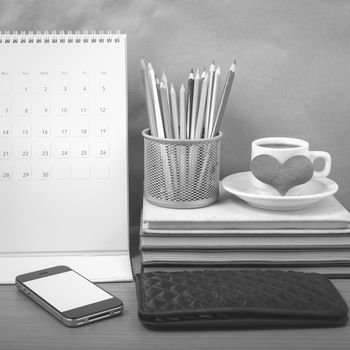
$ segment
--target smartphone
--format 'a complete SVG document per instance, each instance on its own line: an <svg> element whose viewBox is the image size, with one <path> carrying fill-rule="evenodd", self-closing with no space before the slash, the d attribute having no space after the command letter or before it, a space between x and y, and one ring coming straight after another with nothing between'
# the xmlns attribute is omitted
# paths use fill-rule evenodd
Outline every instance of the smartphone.
<svg viewBox="0 0 350 350"><path fill-rule="evenodd" d="M67 326L72 327L77 327L86 324L122 314L123 310L123 305L122 301L91 282L67 266L56 266L50 268L20 275L16 277L16 286L22 292Z"/></svg>

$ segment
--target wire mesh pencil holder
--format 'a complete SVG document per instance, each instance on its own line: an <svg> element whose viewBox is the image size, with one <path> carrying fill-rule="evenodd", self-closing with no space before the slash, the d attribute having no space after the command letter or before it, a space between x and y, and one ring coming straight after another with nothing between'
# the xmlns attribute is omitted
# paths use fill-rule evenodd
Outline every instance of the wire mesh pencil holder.
<svg viewBox="0 0 350 350"><path fill-rule="evenodd" d="M206 206L216 201L219 193L220 146L220 142L222 137L221 131L218 136L208 139L188 140L166 139L150 136L149 128L142 131L144 139L144 193L147 200L153 204L166 207L175 208L193 208Z"/></svg>

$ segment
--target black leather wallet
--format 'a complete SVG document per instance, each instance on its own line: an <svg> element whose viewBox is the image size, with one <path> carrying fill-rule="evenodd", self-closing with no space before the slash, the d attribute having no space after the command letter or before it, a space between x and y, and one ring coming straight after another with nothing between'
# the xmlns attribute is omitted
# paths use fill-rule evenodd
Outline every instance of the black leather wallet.
<svg viewBox="0 0 350 350"><path fill-rule="evenodd" d="M346 324L348 309L346 303L332 283L326 278L320 274L272 270L268 271L256 270L202 270L193 271L165 272L161 271L142 273L135 276L138 300L138 312L139 318L144 325L157 328L204 327L220 327L227 328L250 327L318 327L338 326Z"/></svg>

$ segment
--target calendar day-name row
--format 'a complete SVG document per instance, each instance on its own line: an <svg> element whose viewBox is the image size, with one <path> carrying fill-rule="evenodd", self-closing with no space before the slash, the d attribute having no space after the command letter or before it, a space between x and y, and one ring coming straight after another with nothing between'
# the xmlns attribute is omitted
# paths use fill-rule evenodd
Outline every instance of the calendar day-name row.
<svg viewBox="0 0 350 350"><path fill-rule="evenodd" d="M39 72L33 73L27 72L13 73L1 71L0 76L0 94L9 94L13 93L24 94L35 93L39 94L56 93L61 93L65 94L72 93L106 93L109 91L108 86L108 73L105 71L95 72L91 74L86 71L76 72L70 73L66 71L58 71L53 73L45 72Z"/></svg>

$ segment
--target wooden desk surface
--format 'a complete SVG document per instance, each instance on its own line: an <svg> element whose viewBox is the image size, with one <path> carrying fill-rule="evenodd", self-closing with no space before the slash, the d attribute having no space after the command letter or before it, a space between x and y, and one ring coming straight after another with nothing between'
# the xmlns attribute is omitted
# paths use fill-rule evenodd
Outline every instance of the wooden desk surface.
<svg viewBox="0 0 350 350"><path fill-rule="evenodd" d="M78 328L67 328L17 290L15 286L10 285L0 286L0 350L19 350L24 349L28 350L71 349L92 349L96 350L105 349L153 349L236 349L294 349L349 349L350 339L350 321L347 327L338 328L261 330L201 331L152 331L144 328L137 318L137 306L134 283L110 283L102 284L104 288L122 299L125 305L125 312L123 316L99 322ZM350 280L335 280L334 283L350 306Z"/></svg>

